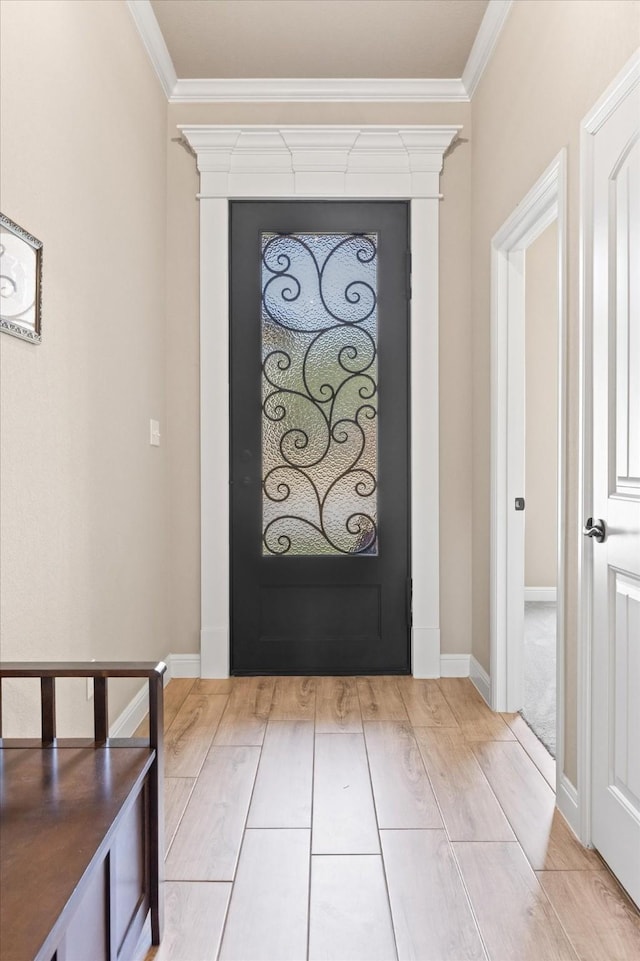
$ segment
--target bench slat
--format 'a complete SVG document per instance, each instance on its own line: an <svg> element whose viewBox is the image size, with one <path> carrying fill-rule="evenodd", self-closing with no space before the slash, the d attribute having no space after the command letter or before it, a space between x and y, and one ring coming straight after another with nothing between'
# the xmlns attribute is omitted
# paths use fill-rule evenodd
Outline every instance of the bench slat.
<svg viewBox="0 0 640 961"><path fill-rule="evenodd" d="M44 745L52 744L56 735L55 681L55 677L43 676L41 679L41 721L42 741Z"/></svg>

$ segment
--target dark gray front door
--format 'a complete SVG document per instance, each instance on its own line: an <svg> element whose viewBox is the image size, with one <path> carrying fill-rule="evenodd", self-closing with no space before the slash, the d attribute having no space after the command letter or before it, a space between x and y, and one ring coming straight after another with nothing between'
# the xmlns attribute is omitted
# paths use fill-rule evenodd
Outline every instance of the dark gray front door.
<svg viewBox="0 0 640 961"><path fill-rule="evenodd" d="M232 673L384 673L409 671L409 559L408 204L401 202L235 202L231 204L231 425Z"/></svg>

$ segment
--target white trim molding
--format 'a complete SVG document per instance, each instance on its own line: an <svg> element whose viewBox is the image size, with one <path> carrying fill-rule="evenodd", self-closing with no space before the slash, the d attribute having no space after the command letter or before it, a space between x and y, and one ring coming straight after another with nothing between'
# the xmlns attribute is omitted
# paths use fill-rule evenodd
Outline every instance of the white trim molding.
<svg viewBox="0 0 640 961"><path fill-rule="evenodd" d="M524 587L524 601L531 603L557 603L557 587Z"/></svg>
<svg viewBox="0 0 640 961"><path fill-rule="evenodd" d="M144 683L116 719L110 726L109 736L113 738L118 737L131 737L137 728L147 715L149 710L148 695L149 691L147 683ZM163 677L163 685L165 688L172 678L195 678L200 677L200 654L168 654L164 659L167 669Z"/></svg>
<svg viewBox="0 0 640 961"><path fill-rule="evenodd" d="M466 92L467 98L471 100L490 59L511 8L514 0L490 0L481 23L462 75L462 84Z"/></svg>
<svg viewBox="0 0 640 961"><path fill-rule="evenodd" d="M169 656L170 674L170 678L197 678L201 676L200 663L201 659L199 653L183 654L178 654L174 653Z"/></svg>
<svg viewBox="0 0 640 961"><path fill-rule="evenodd" d="M440 656L440 677L470 677L470 668L471 654L448 654Z"/></svg>
<svg viewBox="0 0 640 961"><path fill-rule="evenodd" d="M593 214L594 168L594 137L623 101L640 83L640 53L635 53L582 121L580 131L580 214L579 237L580 259L579 302L579 411L578 504L577 529L581 531L585 519L592 514L593 494L593 406L591 374L593 361L593 288L592 265L594 234ZM578 813L576 831L582 843L588 846L591 842L592 739L592 639L591 632L592 588L592 552L586 538L578 536L578 631L577 738L577 793Z"/></svg>
<svg viewBox="0 0 640 961"><path fill-rule="evenodd" d="M229 200L233 198L273 199L407 199L411 205L411 243L414 263L411 326L412 573L413 583L412 665L415 676L438 677L440 672L439 578L439 530L432 518L439 516L438 266L439 179L445 153L459 133L459 126L295 126L180 126L181 135L195 153L200 174L201 490L201 664L203 677L223 677L229 674L230 619L229 614L229 543L221 533L229 530L229 462L218 454L229 447L228 348L229 310L228 281L229 249Z"/></svg>
<svg viewBox="0 0 640 961"><path fill-rule="evenodd" d="M131 737L137 728L147 715L149 711L148 700L148 684L144 683L109 728L109 737L113 738L122 737ZM166 678L164 683L167 683Z"/></svg>
<svg viewBox="0 0 640 961"><path fill-rule="evenodd" d="M490 589L491 707L497 711L518 711L523 703L524 577L524 513L514 511L514 498L525 495L525 395L524 391L525 339L525 257L527 249L553 221L557 220L558 335L557 484L556 701L557 778L558 782L564 766L565 653L564 638L564 601L566 521L565 495L566 485L567 394L566 197L566 150L562 149L492 240L491 347L491 534Z"/></svg>
<svg viewBox="0 0 640 961"><path fill-rule="evenodd" d="M524 548L524 512L514 512L514 498L524 494L524 283L526 249L554 220L558 219L558 279L559 283L558 352L559 403L558 410L558 638L558 665L562 664L564 540L564 516L566 388L565 366L566 360L566 153L564 149L554 160L494 237L492 247L491 346L491 619L491 702L495 711L515 711L522 707L522 661L519 651L523 634Z"/></svg>
<svg viewBox="0 0 640 961"><path fill-rule="evenodd" d="M580 822L578 798L578 793L575 786L570 781L565 774L561 773L558 779L556 793L556 803L558 808L575 835L580 839Z"/></svg>
<svg viewBox="0 0 640 961"><path fill-rule="evenodd" d="M221 125L178 126L184 139L195 153L200 177L199 199L256 197L413 198L440 199L439 180L444 154L461 130L461 126L403 126L375 125L356 127L342 125L294 126L250 125L241 127Z"/></svg>
<svg viewBox="0 0 640 961"><path fill-rule="evenodd" d="M261 102L344 102L351 103L370 102L393 103L469 102L488 63L512 4L512 0L490 0L461 77L451 78L178 78L169 52L150 0L126 0L147 54L170 103Z"/></svg>
<svg viewBox="0 0 640 961"><path fill-rule="evenodd" d="M422 78L416 79L394 78L277 78L228 78L177 79L169 98L170 103L260 102L382 102L386 103L407 102L427 103L432 102L468 102L469 98L461 78Z"/></svg>
<svg viewBox="0 0 640 961"><path fill-rule="evenodd" d="M162 87L167 99L171 98L177 83L177 75L163 35L151 4L149 0L127 0L127 6L133 19L145 49Z"/></svg>
<svg viewBox="0 0 640 961"><path fill-rule="evenodd" d="M472 682L487 704L491 707L491 678L474 656L470 656L470 661L469 676Z"/></svg>

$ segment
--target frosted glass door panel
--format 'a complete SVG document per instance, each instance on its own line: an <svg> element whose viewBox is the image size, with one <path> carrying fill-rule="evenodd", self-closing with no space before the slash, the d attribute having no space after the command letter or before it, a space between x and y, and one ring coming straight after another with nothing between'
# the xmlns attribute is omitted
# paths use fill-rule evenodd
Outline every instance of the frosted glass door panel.
<svg viewBox="0 0 640 961"><path fill-rule="evenodd" d="M281 234L262 232L261 290L262 394L262 499L263 555L378 555L377 510L377 235L371 234L304 233Z"/></svg>

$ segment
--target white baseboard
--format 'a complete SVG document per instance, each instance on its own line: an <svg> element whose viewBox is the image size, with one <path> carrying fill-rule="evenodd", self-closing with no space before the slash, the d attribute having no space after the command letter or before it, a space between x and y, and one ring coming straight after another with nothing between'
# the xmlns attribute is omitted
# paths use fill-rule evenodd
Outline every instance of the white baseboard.
<svg viewBox="0 0 640 961"><path fill-rule="evenodd" d="M109 732L109 737L131 737L139 725L148 713L148 685L146 682L138 691L110 727Z"/></svg>
<svg viewBox="0 0 640 961"><path fill-rule="evenodd" d="M536 602L557 603L557 589L554 587L524 587L524 598L525 602Z"/></svg>
<svg viewBox="0 0 640 961"><path fill-rule="evenodd" d="M447 655L441 655L440 660L440 677L469 677L471 656L468 654L451 654Z"/></svg>
<svg viewBox="0 0 640 961"><path fill-rule="evenodd" d="M469 675L472 682L490 708L491 706L491 688L490 677L478 661L471 654L470 659L470 668Z"/></svg>
<svg viewBox="0 0 640 961"><path fill-rule="evenodd" d="M133 961L145 961L150 949L152 946L151 927L150 916L148 916L142 930L136 947L133 954Z"/></svg>
<svg viewBox="0 0 640 961"><path fill-rule="evenodd" d="M200 654L171 654L169 657L171 672L171 677L176 678L198 678L201 676L200 667Z"/></svg>
<svg viewBox="0 0 640 961"><path fill-rule="evenodd" d="M119 737L131 737L139 725L148 713L148 684L145 682L116 719L110 726L109 736L114 738ZM164 675L164 687L173 677L188 678L195 678L200 677L200 654L169 654L164 659L167 669Z"/></svg>
<svg viewBox="0 0 640 961"><path fill-rule="evenodd" d="M578 798L577 789L569 780L565 774L561 773L556 801L557 806L575 835L579 838L580 824Z"/></svg>

